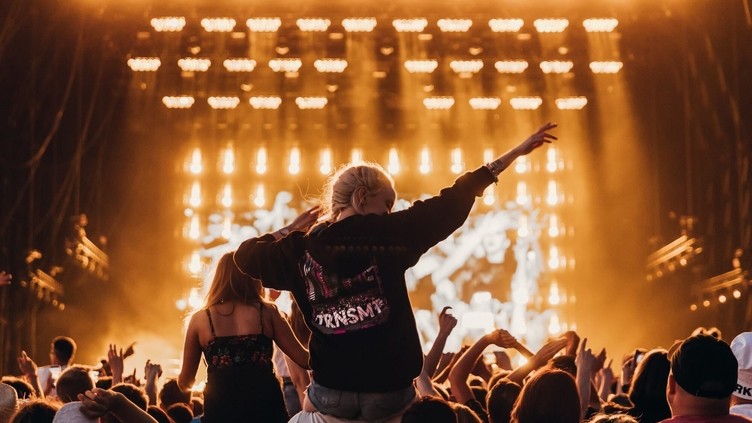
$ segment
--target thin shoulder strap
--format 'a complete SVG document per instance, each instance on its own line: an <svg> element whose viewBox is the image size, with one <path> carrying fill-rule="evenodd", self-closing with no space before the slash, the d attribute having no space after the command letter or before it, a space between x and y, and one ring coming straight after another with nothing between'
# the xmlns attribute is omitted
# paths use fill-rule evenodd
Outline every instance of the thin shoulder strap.
<svg viewBox="0 0 752 423"><path fill-rule="evenodd" d="M213 323L210 311L208 308L204 311L206 311L208 318L210 326L211 332L213 338L216 338L215 329L213 325Z"/></svg>
<svg viewBox="0 0 752 423"><path fill-rule="evenodd" d="M259 302L260 323L261 329L262 334L264 330L264 312L263 314L264 304L261 302Z"/></svg>

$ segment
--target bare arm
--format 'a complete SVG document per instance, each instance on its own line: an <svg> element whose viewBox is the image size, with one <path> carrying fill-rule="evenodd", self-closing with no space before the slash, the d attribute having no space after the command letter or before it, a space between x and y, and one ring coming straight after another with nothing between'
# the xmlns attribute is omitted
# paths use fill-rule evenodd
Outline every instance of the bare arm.
<svg viewBox="0 0 752 423"><path fill-rule="evenodd" d="M449 373L449 378L453 395L459 403L464 404L475 398L469 385L467 379L471 371L485 349L490 345L497 345L504 348L510 347L516 343L516 339L505 330L500 329L482 337L463 354Z"/></svg>
<svg viewBox="0 0 752 423"><path fill-rule="evenodd" d="M105 415L111 413L121 421L132 423L158 423L148 413L141 409L134 403L127 399L123 394L113 391L96 388L95 389L78 395L78 399L82 404L81 412L91 418L97 418Z"/></svg>
<svg viewBox="0 0 752 423"><path fill-rule="evenodd" d="M500 156L495 160L486 164L486 166L496 178L504 170L513 163L514 160L520 156L526 155L545 144L557 139L558 138L546 132L557 127L557 125L549 122L542 126L519 145Z"/></svg>
<svg viewBox="0 0 752 423"><path fill-rule="evenodd" d="M597 360L590 349L586 348L587 338L584 338L581 343L578 349L578 353L575 360L577 369L576 381L580 399L581 418L584 418L591 400L591 381L592 375L597 365Z"/></svg>
<svg viewBox="0 0 752 423"><path fill-rule="evenodd" d="M42 388L37 373L38 367L36 363L29 357L25 351L22 351L21 355L17 359L21 371L24 375L27 381L31 384L35 391L38 398L45 398L45 392Z"/></svg>
<svg viewBox="0 0 752 423"><path fill-rule="evenodd" d="M308 362L310 356L308 351L295 336L289 323L280 313L275 307L270 307L274 310L272 319L274 334L274 341L285 354L288 357L300 367L307 370L310 369Z"/></svg>
<svg viewBox="0 0 752 423"><path fill-rule="evenodd" d="M562 349L567 345L567 338L559 338L557 339L551 340L542 346L540 350L536 352L533 356L529 358L527 362L517 368L509 375L508 379L521 385L523 384L523 381L528 374L544 365Z"/></svg>
<svg viewBox="0 0 752 423"><path fill-rule="evenodd" d="M295 387L301 404L304 404L306 389L310 382L310 377L308 371L295 363L292 359L285 355L283 355L292 381Z"/></svg>
<svg viewBox="0 0 752 423"><path fill-rule="evenodd" d="M179 388L184 391L189 391L194 384L196 374L200 360L202 348L201 348L197 326L197 318L198 314L194 314L189 323L185 338L183 354L183 360L180 373L177 380Z"/></svg>
<svg viewBox="0 0 752 423"><path fill-rule="evenodd" d="M452 315L447 313L452 307L444 307L439 316L439 329L437 337L428 353L424 359L423 370L429 377L433 376L435 372L448 338L457 323L457 319Z"/></svg>

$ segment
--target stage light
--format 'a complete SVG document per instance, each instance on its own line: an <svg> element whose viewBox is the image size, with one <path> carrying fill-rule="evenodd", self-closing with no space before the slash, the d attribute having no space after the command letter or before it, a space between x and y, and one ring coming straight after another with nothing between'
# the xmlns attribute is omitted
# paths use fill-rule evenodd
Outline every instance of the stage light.
<svg viewBox="0 0 752 423"><path fill-rule="evenodd" d="M541 70L545 73L566 73L570 72L573 67L573 62L569 61L560 61L556 60L554 61L544 61L540 63Z"/></svg>
<svg viewBox="0 0 752 423"><path fill-rule="evenodd" d="M581 96L577 96L575 97L569 97L557 98L555 101L557 108L561 110L580 110L584 108L588 101L587 97Z"/></svg>
<svg viewBox="0 0 752 423"><path fill-rule="evenodd" d="M527 237L529 235L528 218L526 215L520 215L518 219L518 226L517 233L518 237L523 238Z"/></svg>
<svg viewBox="0 0 752 423"><path fill-rule="evenodd" d="M599 74L603 73L608 74L614 74L619 72L623 66L623 63L619 61L593 61L589 65L593 73L597 73Z"/></svg>
<svg viewBox="0 0 752 423"><path fill-rule="evenodd" d="M201 187L199 181L194 181L191 188L189 199L189 205L194 208L200 207L202 201L201 200Z"/></svg>
<svg viewBox="0 0 752 423"><path fill-rule="evenodd" d="M558 315L556 313L552 313L551 318L549 322L548 329L549 335L553 336L557 335L561 333L561 325L559 321Z"/></svg>
<svg viewBox="0 0 752 423"><path fill-rule="evenodd" d="M423 103L426 108L430 110L445 110L449 109L453 106L455 101L453 97L449 96L441 96L437 97L429 97L424 99Z"/></svg>
<svg viewBox="0 0 752 423"><path fill-rule="evenodd" d="M420 159L419 172L422 174L427 174L431 171L431 167L430 152L428 147L424 147L421 151L420 155Z"/></svg>
<svg viewBox="0 0 752 423"><path fill-rule="evenodd" d="M376 18L370 17L368 18L347 18L342 20L342 25L347 32L370 32L374 29L377 24Z"/></svg>
<svg viewBox="0 0 752 423"><path fill-rule="evenodd" d="M319 72L326 73L341 73L345 70L348 65L347 60L343 59L319 59L314 62L314 66Z"/></svg>
<svg viewBox="0 0 752 423"><path fill-rule="evenodd" d="M521 156L516 159L515 164L515 168L514 168L516 173L520 174L528 172L531 170L531 163L530 159L526 156Z"/></svg>
<svg viewBox="0 0 752 423"><path fill-rule="evenodd" d="M253 59L241 58L233 58L231 59L225 59L223 62L223 66L230 72L250 72L254 70L256 66L257 62Z"/></svg>
<svg viewBox="0 0 752 423"><path fill-rule="evenodd" d="M190 165L189 166L189 170L192 174L196 175L201 173L203 169L202 161L202 157L200 148L194 148L191 157Z"/></svg>
<svg viewBox="0 0 752 423"><path fill-rule="evenodd" d="M740 299L741 297L741 291L737 289L735 289L734 291L733 289L732 296L736 299Z"/></svg>
<svg viewBox="0 0 752 423"><path fill-rule="evenodd" d="M702 304L703 304L703 306L707 308L708 307L710 307L711 303L709 300L704 300Z"/></svg>
<svg viewBox="0 0 752 423"><path fill-rule="evenodd" d="M693 311L697 311L698 308L696 304L691 304L690 307L690 311L695 312Z"/></svg>
<svg viewBox="0 0 752 423"><path fill-rule="evenodd" d="M240 101L239 97L210 97L206 100L212 109L234 109L239 105Z"/></svg>
<svg viewBox="0 0 752 423"><path fill-rule="evenodd" d="M555 238L560 234L559 223L558 218L555 214L551 214L549 217L549 226L548 233L550 237Z"/></svg>
<svg viewBox="0 0 752 423"><path fill-rule="evenodd" d="M480 71L483 67L483 60L454 60L450 62L450 68L456 73L476 73Z"/></svg>
<svg viewBox="0 0 752 423"><path fill-rule="evenodd" d="M547 149L546 155L547 153L547 160L546 167L547 171L551 173L555 172L558 168L563 168L563 164L558 159L558 152L555 147L552 146Z"/></svg>
<svg viewBox="0 0 752 423"><path fill-rule="evenodd" d="M523 19L515 18L517 19L493 19L489 20L489 25L493 32L518 32L524 24Z"/></svg>
<svg viewBox="0 0 752 423"><path fill-rule="evenodd" d="M408 60L404 62L405 68L411 73L432 73L437 67L439 63L435 60Z"/></svg>
<svg viewBox="0 0 752 423"><path fill-rule="evenodd" d="M466 32L469 30L473 23L471 19L440 19L437 21L437 25L442 32Z"/></svg>
<svg viewBox="0 0 752 423"><path fill-rule="evenodd" d="M470 329L481 330L485 333L491 333L494 329L494 315L489 311L466 311L462 314L461 321L461 326L466 329Z"/></svg>
<svg viewBox="0 0 752 423"><path fill-rule="evenodd" d="M276 96L254 96L249 99L249 102L254 109L277 109L281 105L282 99Z"/></svg>
<svg viewBox="0 0 752 423"><path fill-rule="evenodd" d="M332 22L329 19L319 18L301 18L297 19L296 23L300 30L306 32L322 32L327 31Z"/></svg>
<svg viewBox="0 0 752 423"><path fill-rule="evenodd" d="M178 65L183 71L188 72L204 72L208 70L211 65L211 60L206 58L182 58L178 60Z"/></svg>
<svg viewBox="0 0 752 423"><path fill-rule="evenodd" d="M206 32L232 32L236 24L235 19L224 17L226 18L205 18L200 21L201 25Z"/></svg>
<svg viewBox="0 0 752 423"><path fill-rule="evenodd" d="M484 191L483 198L483 202L484 204L489 206L494 204L495 202L495 197L493 187L493 185L489 185Z"/></svg>
<svg viewBox="0 0 752 423"><path fill-rule="evenodd" d="M299 147L293 147L290 152L288 171L291 175L296 175L300 173L301 167L301 155Z"/></svg>
<svg viewBox="0 0 752 423"><path fill-rule="evenodd" d="M583 25L587 33L588 32L612 32L618 25L618 20L614 18L592 18L583 20Z"/></svg>
<svg viewBox="0 0 752 423"><path fill-rule="evenodd" d="M332 153L331 149L327 148L322 150L321 154L320 165L319 169L322 174L327 175L332 171Z"/></svg>
<svg viewBox="0 0 752 423"><path fill-rule="evenodd" d="M388 160L387 171L392 175L396 175L400 170L400 164L397 149L393 147L389 149L389 156Z"/></svg>
<svg viewBox="0 0 752 423"><path fill-rule="evenodd" d="M489 148L485 148L483 152L483 157L484 163L489 163L494 160L494 154L493 149ZM521 156L524 157L526 156Z"/></svg>
<svg viewBox="0 0 752 423"><path fill-rule="evenodd" d="M229 240L232 234L232 221L230 217L229 216L225 216L223 220L223 228L221 234L224 239Z"/></svg>
<svg viewBox="0 0 752 423"><path fill-rule="evenodd" d="M462 157L462 152L460 148L454 148L451 152L451 165L450 169L452 173L456 174L460 174L462 172L464 167Z"/></svg>
<svg viewBox="0 0 752 423"><path fill-rule="evenodd" d="M523 73L527 69L529 65L526 60L506 60L504 61L496 61L495 66L496 70L500 73L505 73L514 74Z"/></svg>
<svg viewBox="0 0 752 423"><path fill-rule="evenodd" d="M514 110L535 110L539 108L542 103L542 99L539 97L515 97L510 99L510 104Z"/></svg>
<svg viewBox="0 0 752 423"><path fill-rule="evenodd" d="M137 58L132 58L127 61L128 66L134 71L146 72L150 72L157 71L161 64L161 60L157 57L135 57Z"/></svg>
<svg viewBox="0 0 752 423"><path fill-rule="evenodd" d="M163 17L159 18L152 18L150 21L152 27L158 32L178 32L182 30L186 25L186 21L184 17Z"/></svg>
<svg viewBox="0 0 752 423"><path fill-rule="evenodd" d="M234 172L235 168L235 156L234 151L232 147L227 147L224 151L223 156L223 160L222 169L225 174L230 174Z"/></svg>
<svg viewBox="0 0 752 423"><path fill-rule="evenodd" d="M190 239L194 240L198 240L200 236L200 223L198 215L194 215L191 219L190 221L188 234Z"/></svg>
<svg viewBox="0 0 752 423"><path fill-rule="evenodd" d="M198 252L193 252L189 261L188 268L189 270L194 276L199 274L203 266L202 265L201 258ZM194 301L190 301L190 298L189 301L191 307L194 307L194 302L197 307L198 304Z"/></svg>
<svg viewBox="0 0 752 423"><path fill-rule="evenodd" d="M556 181L552 180L548 181L547 189L546 202L549 206L553 206L557 205L560 201L560 196L557 185Z"/></svg>
<svg viewBox="0 0 752 423"><path fill-rule="evenodd" d="M194 104L195 100L192 96L165 96L161 99L164 105L169 108L180 108L185 109L189 108Z"/></svg>
<svg viewBox="0 0 752 423"><path fill-rule="evenodd" d="M496 97L475 97L468 100L472 109L477 110L496 110L501 103L501 99Z"/></svg>
<svg viewBox="0 0 752 423"><path fill-rule="evenodd" d="M527 183L523 181L518 181L517 185L516 194L516 203L522 206L530 203L531 201L530 195L527 188Z"/></svg>
<svg viewBox="0 0 752 423"><path fill-rule="evenodd" d="M325 107L328 101L327 97L297 97L295 102L300 109L321 109Z"/></svg>
<svg viewBox="0 0 752 423"><path fill-rule="evenodd" d="M302 65L301 59L295 58L278 58L269 60L268 64L271 69L276 72L297 72Z"/></svg>
<svg viewBox="0 0 752 423"><path fill-rule="evenodd" d="M255 206L260 208L264 206L265 204L265 189L263 184L259 184L255 192L254 199L254 204Z"/></svg>
<svg viewBox="0 0 752 423"><path fill-rule="evenodd" d="M534 22L534 26L539 33L559 33L564 31L568 26L570 22L566 19L536 19Z"/></svg>
<svg viewBox="0 0 752 423"><path fill-rule="evenodd" d="M362 149L356 148L355 148L351 150L351 157L350 162L353 164L359 165L363 163L363 154Z"/></svg>
<svg viewBox="0 0 752 423"><path fill-rule="evenodd" d="M267 169L267 152L265 147L260 147L257 153L257 157L255 169L257 174L264 174Z"/></svg>
<svg viewBox="0 0 752 423"><path fill-rule="evenodd" d="M548 265L550 269L555 270L559 268L560 264L559 256L559 252L558 248L554 245L552 245L549 249L549 254Z"/></svg>
<svg viewBox="0 0 752 423"><path fill-rule="evenodd" d="M424 30L428 23L427 19L423 18L417 18L413 19L397 19L393 20L393 25L397 32L421 32Z"/></svg>
<svg viewBox="0 0 752 423"><path fill-rule="evenodd" d="M222 206L226 208L230 208L231 207L233 202L232 195L232 189L231 185L228 183L224 185L220 202Z"/></svg>
<svg viewBox="0 0 752 423"><path fill-rule="evenodd" d="M718 297L718 299L719 303L723 304L726 303L727 299L726 295L722 294L721 293Z"/></svg>
<svg viewBox="0 0 752 423"><path fill-rule="evenodd" d="M246 21L247 27L253 32L276 32L281 25L281 19L277 17L268 17L266 18L251 18Z"/></svg>

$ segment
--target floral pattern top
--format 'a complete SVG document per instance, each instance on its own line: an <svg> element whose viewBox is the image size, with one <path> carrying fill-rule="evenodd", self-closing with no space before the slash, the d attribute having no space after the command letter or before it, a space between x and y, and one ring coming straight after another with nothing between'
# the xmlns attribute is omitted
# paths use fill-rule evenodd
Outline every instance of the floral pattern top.
<svg viewBox="0 0 752 423"><path fill-rule="evenodd" d="M210 373L215 370L234 367L255 366L273 368L272 359L273 348L271 339L262 334L255 334L251 335L227 336L217 337L207 345L203 352L207 363L207 372Z"/></svg>

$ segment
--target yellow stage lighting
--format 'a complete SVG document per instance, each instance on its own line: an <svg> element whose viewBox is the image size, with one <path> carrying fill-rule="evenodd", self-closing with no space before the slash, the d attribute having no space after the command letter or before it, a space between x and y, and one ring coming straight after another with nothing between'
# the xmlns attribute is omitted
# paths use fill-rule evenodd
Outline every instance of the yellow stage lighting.
<svg viewBox="0 0 752 423"><path fill-rule="evenodd" d="M476 73L480 71L483 67L483 60L454 60L450 62L450 68L456 73Z"/></svg>
<svg viewBox="0 0 752 423"><path fill-rule="evenodd" d="M526 215L520 215L518 221L518 226L517 233L518 237L524 238L528 236L529 235L528 218Z"/></svg>
<svg viewBox="0 0 752 423"><path fill-rule="evenodd" d="M548 300L549 304L553 306L558 305L559 305L561 301L558 284L556 281L552 281L550 286Z"/></svg>
<svg viewBox="0 0 752 423"><path fill-rule="evenodd" d="M454 105L455 101L453 97L449 96L439 96L437 97L429 97L424 99L423 103L426 108L430 110L448 110Z"/></svg>
<svg viewBox="0 0 752 423"><path fill-rule="evenodd" d="M201 187L199 181L194 181L191 188L189 199L189 205L194 208L199 207L202 201L201 198Z"/></svg>
<svg viewBox="0 0 752 423"><path fill-rule="evenodd" d="M354 148L351 152L351 158L350 160L352 164L354 164L359 165L363 163L363 154L362 150L358 148Z"/></svg>
<svg viewBox="0 0 752 423"><path fill-rule="evenodd" d="M732 296L736 299L740 299L741 297L741 291L737 289L736 289L732 292Z"/></svg>
<svg viewBox="0 0 752 423"><path fill-rule="evenodd" d="M320 167L319 169L321 173L325 175L329 174L332 170L332 153L331 149L327 148L322 150L321 154Z"/></svg>
<svg viewBox="0 0 752 423"><path fill-rule="evenodd" d="M411 73L432 73L437 67L439 63L435 60L408 60L404 62L405 68Z"/></svg>
<svg viewBox="0 0 752 423"><path fill-rule="evenodd" d="M518 181L517 185L516 194L516 203L522 206L530 203L531 201L530 195L529 195L526 182L522 181Z"/></svg>
<svg viewBox="0 0 752 423"><path fill-rule="evenodd" d="M548 331L551 336L553 336L557 335L561 333L561 325L558 316L555 312L553 312L550 319L548 327Z"/></svg>
<svg viewBox="0 0 752 423"><path fill-rule="evenodd" d="M489 148L485 148L483 152L483 157L484 163L488 163L494 160L494 154L493 149Z"/></svg>
<svg viewBox="0 0 752 423"><path fill-rule="evenodd" d="M269 60L268 64L271 69L276 72L297 72L302 65L301 59L297 58L278 58Z"/></svg>
<svg viewBox="0 0 752 423"><path fill-rule="evenodd" d="M321 109L325 107L328 101L327 97L297 97L295 102L300 109Z"/></svg>
<svg viewBox="0 0 752 423"><path fill-rule="evenodd" d="M234 109L239 105L240 101L239 97L210 97L206 100L212 109Z"/></svg>
<svg viewBox="0 0 752 423"><path fill-rule="evenodd" d="M523 19L515 18L517 19L493 19L489 20L489 25L493 32L518 32L524 24Z"/></svg>
<svg viewBox="0 0 752 423"><path fill-rule="evenodd" d="M211 60L206 58L182 58L178 60L178 66L185 72L206 72L211 65Z"/></svg>
<svg viewBox="0 0 752 423"><path fill-rule="evenodd" d="M201 25L205 31L210 32L232 32L236 24L235 19L223 17L224 18L205 18L201 20Z"/></svg>
<svg viewBox="0 0 752 423"><path fill-rule="evenodd" d="M550 269L555 270L559 268L560 266L560 259L559 252L558 248L554 245L552 245L549 250L549 254L548 265Z"/></svg>
<svg viewBox="0 0 752 423"><path fill-rule="evenodd" d="M525 173L530 171L531 167L531 162L528 156L519 156L515 162L515 172L519 174Z"/></svg>
<svg viewBox="0 0 752 423"><path fill-rule="evenodd" d="M393 20L393 25L397 32L421 32L424 30L428 23L427 19L423 18L416 18L412 19L397 19Z"/></svg>
<svg viewBox="0 0 752 423"><path fill-rule="evenodd" d="M726 295L722 294L721 293L718 297L718 299L719 303L723 304L726 303L727 299Z"/></svg>
<svg viewBox="0 0 752 423"><path fill-rule="evenodd" d="M614 74L619 72L623 66L623 63L619 61L594 61L590 63L590 67L593 73L599 73Z"/></svg>
<svg viewBox="0 0 752 423"><path fill-rule="evenodd" d="M510 104L514 110L535 110L539 108L542 103L542 99L539 97L515 97L510 99Z"/></svg>
<svg viewBox="0 0 752 423"><path fill-rule="evenodd" d="M265 189L263 184L259 184L255 192L254 199L254 205L259 208L264 206L265 204Z"/></svg>
<svg viewBox="0 0 752 423"><path fill-rule="evenodd" d="M301 18L296 21L297 25L301 31L308 32L322 32L327 31L332 22L329 19L321 18Z"/></svg>
<svg viewBox="0 0 752 423"><path fill-rule="evenodd" d="M554 214L549 215L549 224L548 233L550 237L555 238L559 236L560 232L558 217Z"/></svg>
<svg viewBox="0 0 752 423"><path fill-rule="evenodd" d="M301 167L301 153L299 147L293 147L290 152L288 171L291 175L296 175L300 173Z"/></svg>
<svg viewBox="0 0 752 423"><path fill-rule="evenodd" d="M548 183L547 191L546 202L549 206L554 206L560 203L560 195L558 191L558 187L556 181L550 180Z"/></svg>
<svg viewBox="0 0 752 423"><path fill-rule="evenodd" d="M393 147L389 149L389 156L388 160L387 171L392 175L399 173L400 169L400 161L398 155L397 149Z"/></svg>
<svg viewBox="0 0 752 423"><path fill-rule="evenodd" d="M196 175L201 173L203 169L202 161L202 157L200 148L194 148L191 157L190 165L189 166L189 170L191 173Z"/></svg>
<svg viewBox="0 0 752 423"><path fill-rule="evenodd" d="M506 60L504 61L499 61L495 62L495 67L499 73L507 73L512 74L523 73L527 69L529 65L526 60Z"/></svg>
<svg viewBox="0 0 752 423"><path fill-rule="evenodd" d="M232 193L232 189L231 185L228 183L223 186L222 196L220 201L223 207L227 208L231 207L233 202Z"/></svg>
<svg viewBox="0 0 752 423"><path fill-rule="evenodd" d="M484 191L483 198L483 202L484 204L489 206L494 204L496 199L494 194L493 185L489 185Z"/></svg>
<svg viewBox="0 0 752 423"><path fill-rule="evenodd" d="M251 32L276 32L281 25L281 19L277 17L267 17L265 18L251 18L246 21L246 24Z"/></svg>
<svg viewBox="0 0 752 423"><path fill-rule="evenodd" d="M587 33L588 32L612 32L618 25L618 20L614 18L591 18L583 21L583 25Z"/></svg>
<svg viewBox="0 0 752 423"><path fill-rule="evenodd" d="M235 168L235 156L234 151L232 147L228 147L224 150L223 157L222 169L225 174L230 174L234 172Z"/></svg>
<svg viewBox="0 0 752 423"><path fill-rule="evenodd" d="M189 108L194 104L195 100L192 96L165 96L161 99L164 105L169 108L180 108L185 109Z"/></svg>
<svg viewBox="0 0 752 423"><path fill-rule="evenodd" d="M257 156L256 165L255 169L257 174L264 174L267 169L267 155L266 148L263 147L258 149Z"/></svg>
<svg viewBox="0 0 752 423"><path fill-rule="evenodd" d="M451 166L450 171L455 174L460 174L463 170L464 166L462 158L462 150L459 148L454 148L451 152Z"/></svg>
<svg viewBox="0 0 752 423"><path fill-rule="evenodd" d="M232 234L232 221L230 217L229 216L225 216L223 220L223 228L221 234L224 239L230 239L230 238Z"/></svg>
<svg viewBox="0 0 752 423"><path fill-rule="evenodd" d="M539 33L559 33L564 31L568 26L570 22L566 19L536 19L534 22L534 26Z"/></svg>
<svg viewBox="0 0 752 423"><path fill-rule="evenodd" d="M437 21L437 25L442 32L466 32L469 30L473 23L471 19L440 19Z"/></svg>
<svg viewBox="0 0 752 423"><path fill-rule="evenodd" d="M575 97L569 97L557 98L555 101L557 108L561 110L580 110L584 108L588 101L587 97L581 96L577 96Z"/></svg>
<svg viewBox="0 0 752 423"><path fill-rule="evenodd" d="M347 60L343 59L319 59L314 62L314 66L319 72L326 73L341 73L345 70L348 65Z"/></svg>
<svg viewBox="0 0 752 423"><path fill-rule="evenodd" d="M254 70L256 66L257 62L255 60L246 58L233 58L231 59L225 59L223 62L223 66L230 72L250 72Z"/></svg>
<svg viewBox="0 0 752 423"><path fill-rule="evenodd" d="M182 30L186 25L186 21L184 17L162 17L158 18L152 18L150 22L152 27L158 32L178 32Z"/></svg>
<svg viewBox="0 0 752 423"><path fill-rule="evenodd" d="M200 235L200 223L198 215L194 215L191 219L190 221L189 230L188 234L190 239L195 240L199 239Z"/></svg>
<svg viewBox="0 0 752 423"><path fill-rule="evenodd" d="M420 155L420 159L419 172L422 174L426 174L431 171L431 167L430 152L428 147L424 147L421 151Z"/></svg>
<svg viewBox="0 0 752 423"><path fill-rule="evenodd" d="M501 103L501 99L496 97L475 97L468 100L472 109L477 110L495 110L499 107Z"/></svg>
<svg viewBox="0 0 752 423"><path fill-rule="evenodd" d="M127 63L130 68L134 71L149 72L157 71L161 65L161 61L159 57L136 57L128 60Z"/></svg>
<svg viewBox="0 0 752 423"><path fill-rule="evenodd" d="M274 96L254 96L249 99L249 102L254 109L276 109L280 106L282 101L280 97Z"/></svg>
<svg viewBox="0 0 752 423"><path fill-rule="evenodd" d="M191 256L188 266L189 271L194 275L198 275L203 267L202 265L201 258L198 252L194 252ZM192 303L196 303L195 305L199 305L193 300ZM194 304L191 304L193 308Z"/></svg>
<svg viewBox="0 0 752 423"><path fill-rule="evenodd" d="M574 65L572 61L544 61L540 63L541 70L545 73L566 73L570 72Z"/></svg>
<svg viewBox="0 0 752 423"><path fill-rule="evenodd" d="M546 168L548 172L552 173L561 167L563 167L563 163L558 160L558 152L555 147L552 146L547 149L547 159Z"/></svg>
<svg viewBox="0 0 752 423"><path fill-rule="evenodd" d="M342 24L347 32L370 32L374 29L377 24L376 18L371 17L366 18L347 18L342 20Z"/></svg>
<svg viewBox="0 0 752 423"><path fill-rule="evenodd" d="M712 304L711 303L709 300L704 300L703 302L703 306L707 308L708 307Z"/></svg>

